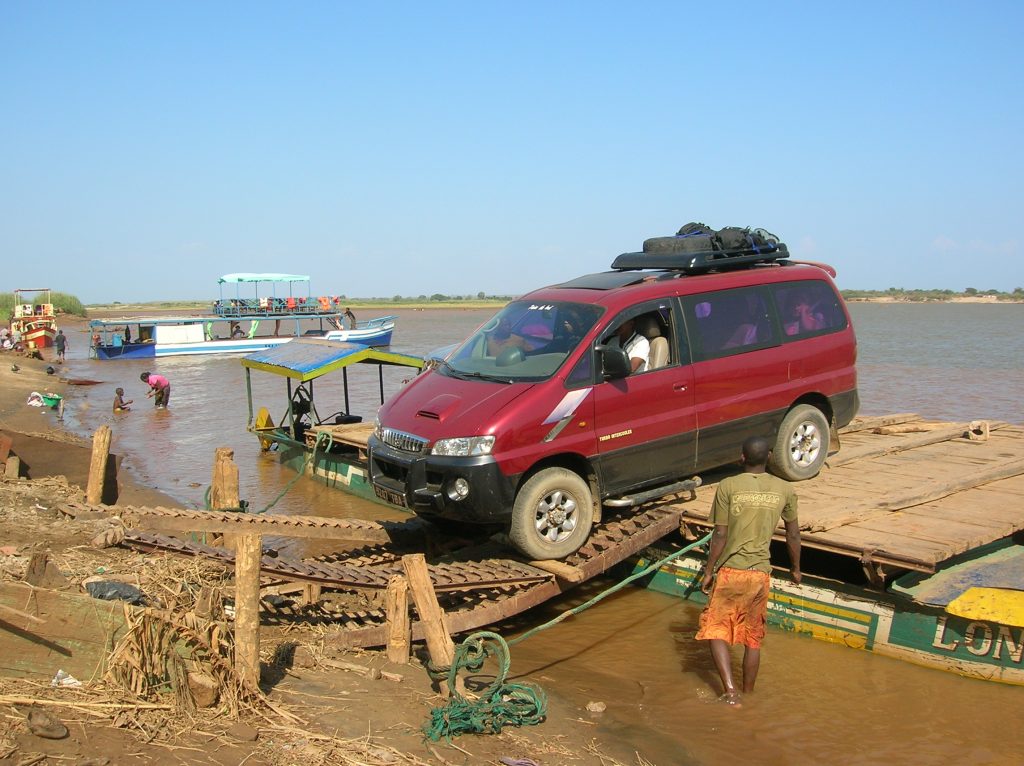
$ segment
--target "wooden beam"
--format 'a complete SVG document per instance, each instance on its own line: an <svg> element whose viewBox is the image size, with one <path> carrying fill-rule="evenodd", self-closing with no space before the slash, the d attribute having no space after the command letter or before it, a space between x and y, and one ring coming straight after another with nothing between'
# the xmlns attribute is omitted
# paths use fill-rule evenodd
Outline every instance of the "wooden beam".
<svg viewBox="0 0 1024 766"><path fill-rule="evenodd" d="M424 627L427 646L433 666L440 668L450 668L454 660L454 643L451 638L444 612L438 602L423 554L410 554L402 557L402 563L420 620Z"/></svg>
<svg viewBox="0 0 1024 766"><path fill-rule="evenodd" d="M111 430L109 426L103 424L94 433L92 450L86 495L86 501L91 504L99 504L102 500L104 492L104 483L109 453L111 437Z"/></svg>

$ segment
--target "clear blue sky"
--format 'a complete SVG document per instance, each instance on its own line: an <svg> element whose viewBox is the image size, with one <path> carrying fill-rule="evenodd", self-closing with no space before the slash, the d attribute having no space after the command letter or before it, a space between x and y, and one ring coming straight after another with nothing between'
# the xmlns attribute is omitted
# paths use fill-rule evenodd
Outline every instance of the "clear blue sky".
<svg viewBox="0 0 1024 766"><path fill-rule="evenodd" d="M0 254L0 290L47 285L94 302L216 297L218 276L242 270L310 274L314 292L358 297L431 294L513 294L608 267L613 256L689 222L764 227L782 236L797 257L834 264L841 288L1011 289L1024 285L1024 44L1024 2L690 3L680 2L358 3L43 2L11 0L0 5Z"/></svg>

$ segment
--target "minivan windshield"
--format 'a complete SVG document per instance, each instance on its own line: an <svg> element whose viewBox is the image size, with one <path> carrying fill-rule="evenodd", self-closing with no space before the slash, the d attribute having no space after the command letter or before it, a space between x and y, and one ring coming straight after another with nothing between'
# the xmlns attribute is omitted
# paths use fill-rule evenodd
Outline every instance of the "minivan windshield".
<svg viewBox="0 0 1024 766"><path fill-rule="evenodd" d="M564 302L536 302L524 300L511 302L483 325L437 368L440 373L459 378L478 378L510 383L525 381L537 382L549 378L575 350L603 312L603 308L587 304Z"/></svg>

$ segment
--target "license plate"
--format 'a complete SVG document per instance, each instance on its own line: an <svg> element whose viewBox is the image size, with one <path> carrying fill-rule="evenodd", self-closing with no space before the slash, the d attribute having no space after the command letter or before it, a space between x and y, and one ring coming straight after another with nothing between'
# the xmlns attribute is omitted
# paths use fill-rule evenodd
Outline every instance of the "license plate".
<svg viewBox="0 0 1024 766"><path fill-rule="evenodd" d="M374 490L377 497L390 503L404 508L407 506L406 499L404 495L381 487L374 484Z"/></svg>

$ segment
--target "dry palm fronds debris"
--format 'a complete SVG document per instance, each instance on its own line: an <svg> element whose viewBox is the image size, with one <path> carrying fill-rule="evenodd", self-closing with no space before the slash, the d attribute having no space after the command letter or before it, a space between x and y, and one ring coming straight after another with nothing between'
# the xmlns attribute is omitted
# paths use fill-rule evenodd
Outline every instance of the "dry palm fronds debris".
<svg viewBox="0 0 1024 766"><path fill-rule="evenodd" d="M200 617L193 612L178 613L152 608L137 610L125 606L127 629L109 659L108 679L124 690L144 700L154 695L171 696L175 711L193 713L198 705L209 707L217 703L235 718L243 708L256 713L267 705L260 691L247 685L234 670L234 647L231 633L225 623Z"/></svg>

